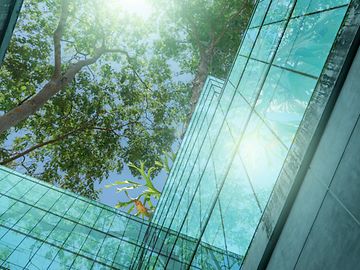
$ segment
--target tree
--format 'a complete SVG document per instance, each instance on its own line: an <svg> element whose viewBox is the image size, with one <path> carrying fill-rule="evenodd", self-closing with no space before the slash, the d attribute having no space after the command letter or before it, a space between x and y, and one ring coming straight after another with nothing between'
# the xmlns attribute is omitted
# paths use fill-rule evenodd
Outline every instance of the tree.
<svg viewBox="0 0 360 270"><path fill-rule="evenodd" d="M202 0L182 0L160 1L156 0L155 3L160 8L165 9L164 15L159 23L160 33L160 37L157 43L157 52L160 54L165 54L168 58L178 62L181 66L182 72L192 74L194 79L190 81L189 87L191 90L191 106L189 116L190 117L194 110L205 81L207 76L211 74L217 77L222 78L226 77L233 60L236 52L252 11L254 1L250 0L216 0L212 1Z"/></svg>
<svg viewBox="0 0 360 270"><path fill-rule="evenodd" d="M175 122L183 113L183 103L187 96L172 85L170 68L167 63L157 56L149 53L149 30L146 24L126 14L119 15L121 8L113 8L98 0L83 1L77 0L38 0L25 2L21 15L4 63L0 70L0 110L5 113L0 118L0 140L3 144L0 153L1 164L15 167L23 166L29 174L91 198L98 197L93 183L106 178L111 171L121 171L125 163L134 160L143 160L146 166L151 166L163 151L169 151L175 138Z"/></svg>
<svg viewBox="0 0 360 270"><path fill-rule="evenodd" d="M176 0L167 1L159 0L153 4L162 6L150 21L142 21L115 5L116 1L81 0L27 0L24 5L4 63L0 70L0 110L3 114L0 118L0 164L25 169L29 174L91 198L98 197L93 184L105 178L113 171L121 172L124 165L132 160L138 167L143 160L145 168L150 168L164 151L169 151L176 137L175 133L182 122L189 118L194 109L207 74L219 77L225 77L237 48L253 2L249 0L184 1ZM174 73L174 63L180 66L181 72L190 75L190 80L177 79ZM139 175L138 171L132 167L133 175Z"/></svg>

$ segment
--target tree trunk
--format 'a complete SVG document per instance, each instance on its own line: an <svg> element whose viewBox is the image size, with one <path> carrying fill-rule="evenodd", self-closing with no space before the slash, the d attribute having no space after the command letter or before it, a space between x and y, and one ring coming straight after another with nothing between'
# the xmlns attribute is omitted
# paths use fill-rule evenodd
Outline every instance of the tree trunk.
<svg viewBox="0 0 360 270"><path fill-rule="evenodd" d="M19 105L0 117L0 134L4 132L9 129L36 112L40 108L44 105L46 101L56 94L60 89L60 80L53 81L53 80L46 84L40 92L28 100Z"/></svg>
<svg viewBox="0 0 360 270"><path fill-rule="evenodd" d="M198 66L195 77L193 81L191 92L192 92L190 113L188 119L190 119L195 109L203 87L209 72L210 65L212 61L213 54L213 50L210 48L206 50L201 55L199 66Z"/></svg>
<svg viewBox="0 0 360 270"><path fill-rule="evenodd" d="M31 98L14 108L2 116L0 116L0 134L6 131L32 115L37 111L51 98L70 83L74 79L76 74L85 66L91 65L96 62L99 57L104 53L104 50L100 51L92 58L80 61L70 67L69 68L64 75L59 78L54 78L49 81L38 93Z"/></svg>

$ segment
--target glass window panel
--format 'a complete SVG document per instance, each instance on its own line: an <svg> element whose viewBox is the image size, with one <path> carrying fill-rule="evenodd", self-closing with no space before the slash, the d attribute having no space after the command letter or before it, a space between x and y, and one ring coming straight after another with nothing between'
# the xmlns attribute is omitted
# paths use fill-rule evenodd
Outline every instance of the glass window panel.
<svg viewBox="0 0 360 270"><path fill-rule="evenodd" d="M270 1L271 0L262 0L264 1L259 1L258 6L257 4L256 10L252 18L252 19L251 23L249 27L253 27L260 26L268 9L268 8Z"/></svg>
<svg viewBox="0 0 360 270"><path fill-rule="evenodd" d="M115 258L114 263L120 265L120 269L122 269L124 267L129 267L132 260L133 252L134 252L136 248L135 245L133 245L129 243L125 243L121 245L117 253Z"/></svg>
<svg viewBox="0 0 360 270"><path fill-rule="evenodd" d="M117 236L122 236L124 232L126 224L128 221L129 220L125 217L121 215L116 215L114 218L114 219L109 230L109 234L110 233Z"/></svg>
<svg viewBox="0 0 360 270"><path fill-rule="evenodd" d="M0 220L2 220L2 224L6 225L11 227L12 226L17 223L17 222L30 208L31 207L20 202L17 202L11 206L5 213L0 216Z"/></svg>
<svg viewBox="0 0 360 270"><path fill-rule="evenodd" d="M242 141L240 147L240 154L245 166L248 175L252 183L261 205L262 209L264 208L277 178L287 153L287 149L283 146L257 115L253 114L247 127Z"/></svg>
<svg viewBox="0 0 360 270"><path fill-rule="evenodd" d="M241 75L245 66L246 62L246 58L242 56L238 55L234 63L233 67L229 76L229 81L234 85L232 86L236 87L239 81Z"/></svg>
<svg viewBox="0 0 360 270"><path fill-rule="evenodd" d="M74 202L75 200L75 198L67 195L68 194L63 194L59 199L53 206L50 211L55 214L61 215L62 216L66 213Z"/></svg>
<svg viewBox="0 0 360 270"><path fill-rule="evenodd" d="M12 174L8 174L1 182L1 192L2 194L6 194L6 193L17 185L23 179L18 176Z"/></svg>
<svg viewBox="0 0 360 270"><path fill-rule="evenodd" d="M62 193L52 189L48 189L48 192L43 196L41 198L36 204L36 206L37 206L44 209L50 209L53 204L59 199L62 194Z"/></svg>
<svg viewBox="0 0 360 270"><path fill-rule="evenodd" d="M41 239L46 239L46 238L53 230L56 226L60 220L60 218L50 213L46 213L46 214L42 220L34 227L31 233L33 235Z"/></svg>
<svg viewBox="0 0 360 270"><path fill-rule="evenodd" d="M11 189L7 192L7 195L15 199L19 199L27 193L35 185L33 182L29 181L22 181L22 182L17 184ZM3 186L1 184L1 190L3 190Z"/></svg>
<svg viewBox="0 0 360 270"><path fill-rule="evenodd" d="M120 239L109 236L107 236L102 244L102 245L97 255L97 260L103 262L111 262L113 261L117 251L121 242Z"/></svg>
<svg viewBox="0 0 360 270"><path fill-rule="evenodd" d="M12 205L15 204L16 201L12 199L5 196L1 196L3 197L0 197L0 218L1 220L1 215L6 212L9 208L11 208Z"/></svg>
<svg viewBox="0 0 360 270"><path fill-rule="evenodd" d="M46 269L51 263L53 259L56 255L58 253L59 249L53 246L43 243L39 250L36 253L32 259L28 264L26 267L29 269Z"/></svg>
<svg viewBox="0 0 360 270"><path fill-rule="evenodd" d="M308 13L319 11L347 4L351 1L347 0L326 0L328 1L320 0L304 0L300 1L297 1L293 14L293 16L297 16L302 15Z"/></svg>
<svg viewBox="0 0 360 270"><path fill-rule="evenodd" d="M81 215L81 220L80 222L87 225L88 226L92 227L97 220L102 209L99 207L89 204L86 210L82 216Z"/></svg>
<svg viewBox="0 0 360 270"><path fill-rule="evenodd" d="M67 238L72 231L76 224L73 222L63 219L62 218L55 228L48 237L48 241L52 243L54 243L58 245L63 243Z"/></svg>
<svg viewBox="0 0 360 270"><path fill-rule="evenodd" d="M229 128L231 132L232 137L237 138L240 136L243 130L245 122L249 116L250 112L250 107L248 104L241 95L237 92L236 93L234 99L229 109L229 111L226 118L226 123Z"/></svg>
<svg viewBox="0 0 360 270"><path fill-rule="evenodd" d="M259 29L260 28L255 28L251 29L248 29L246 33L240 50L240 54L244 56L249 56L251 52L253 45L255 42Z"/></svg>
<svg viewBox="0 0 360 270"><path fill-rule="evenodd" d="M112 223L116 214L112 211L111 211L104 209L103 209L94 226L94 227L99 229L105 232L107 232L111 226Z"/></svg>
<svg viewBox="0 0 360 270"><path fill-rule="evenodd" d="M17 223L15 227L21 231L25 232L26 233L30 232L38 223L43 216L44 216L46 212L40 210L35 208L31 208L30 210L26 212L26 213Z"/></svg>
<svg viewBox="0 0 360 270"><path fill-rule="evenodd" d="M81 256L77 256L72 266L72 269L85 270L91 269L93 262L93 261L88 259Z"/></svg>
<svg viewBox="0 0 360 270"><path fill-rule="evenodd" d="M242 79L241 80L237 91L239 91L249 103L252 106L260 90L262 80L264 79L269 64L265 64L261 62L254 60L249 60L249 62L246 68Z"/></svg>
<svg viewBox="0 0 360 270"><path fill-rule="evenodd" d="M41 242L29 237L26 237L17 248L11 256L13 259L12 261L8 259L9 262L12 262L22 267L23 267L28 263L30 259L36 252L41 245L43 243Z"/></svg>
<svg viewBox="0 0 360 270"><path fill-rule="evenodd" d="M274 0L272 2L265 20L264 24L266 24L283 20L287 19L288 16L292 6L294 2L293 0ZM302 1L297 1L300 2L304 2Z"/></svg>
<svg viewBox="0 0 360 270"><path fill-rule="evenodd" d="M4 234L5 235L8 231L8 229L4 227L1 226L1 223L0 226L0 240Z"/></svg>
<svg viewBox="0 0 360 270"><path fill-rule="evenodd" d="M345 8L342 8L294 19L291 20L287 28L275 58L275 63L279 65L315 76L319 76L335 38L346 10Z"/></svg>
<svg viewBox="0 0 360 270"><path fill-rule="evenodd" d="M65 216L75 220L78 220L88 207L88 203L87 203L80 199L76 199L76 200L72 205L70 209L66 212Z"/></svg>
<svg viewBox="0 0 360 270"><path fill-rule="evenodd" d="M0 241L0 263L2 263L6 261L6 260L13 250L14 247L11 246L6 243Z"/></svg>
<svg viewBox="0 0 360 270"><path fill-rule="evenodd" d="M14 231L12 230L10 230L2 237L0 242L14 249L22 242L25 237L25 235Z"/></svg>
<svg viewBox="0 0 360 270"><path fill-rule="evenodd" d="M269 62L273 56L275 52L277 46L284 26L284 22L279 22L281 23L276 23L264 26L262 28L258 37L255 45L253 50L250 57L254 58L267 62Z"/></svg>
<svg viewBox="0 0 360 270"><path fill-rule="evenodd" d="M90 233L91 228L90 230L89 228L79 224L78 223L67 240L64 245L66 248L75 252L78 252L87 238L89 233Z"/></svg>
<svg viewBox="0 0 360 270"><path fill-rule="evenodd" d="M106 235L100 232L99 232L92 230L85 241L81 249L81 252L85 254L87 254L87 256L92 256L90 257L94 258L101 246L104 239Z"/></svg>
<svg viewBox="0 0 360 270"><path fill-rule="evenodd" d="M0 168L0 182L6 178L9 174L10 173L6 171L2 168Z"/></svg>
<svg viewBox="0 0 360 270"><path fill-rule="evenodd" d="M48 190L48 187L43 186L39 184L35 184L31 190L23 196L22 201L32 204L36 203Z"/></svg>
<svg viewBox="0 0 360 270"><path fill-rule="evenodd" d="M62 269L66 269L72 265L74 260L76 256L76 254L66 251L65 251L61 249L59 251L54 259L54 260L49 269L55 269L53 270Z"/></svg>
<svg viewBox="0 0 360 270"><path fill-rule="evenodd" d="M257 195L253 191L250 180L247 175L246 171L245 171L239 154L237 154L232 164L227 178L219 198L221 205L227 248L228 250L237 254L244 255L246 252L252 238L252 237L262 213L262 209L259 207Z"/></svg>
<svg viewBox="0 0 360 270"><path fill-rule="evenodd" d="M289 148L299 125L316 84L316 80L296 73L280 69L272 66L263 89L256 105L256 110L287 147Z"/></svg>

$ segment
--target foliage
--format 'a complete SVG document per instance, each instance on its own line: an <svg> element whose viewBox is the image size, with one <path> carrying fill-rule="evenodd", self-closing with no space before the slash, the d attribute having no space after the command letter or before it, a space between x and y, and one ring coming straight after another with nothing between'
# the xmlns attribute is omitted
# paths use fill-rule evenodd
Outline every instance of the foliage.
<svg viewBox="0 0 360 270"><path fill-rule="evenodd" d="M184 110L188 94L175 86L172 80L172 74L168 63L156 55L148 53L151 47L149 39L151 33L147 22L135 19L118 8L112 8L98 0L81 1L73 0L69 2L69 14L61 41L61 69L63 73L75 63L93 57L98 47L105 44L109 51L113 50L122 52L107 53L103 55L94 63L81 69L70 83L41 107L36 113L7 132L0 135L0 163L19 169L25 169L27 173L43 180L92 198L98 197L93 183L106 178L111 171L121 172L125 163L131 160L143 160L145 167L150 167L156 161L163 151L169 151L174 141L177 120L184 118ZM61 6L65 1L56 0L29 1L25 2L4 63L0 70L0 111L5 113L39 93L46 83L52 80L56 67L54 61L54 32L57 26L61 12ZM133 170L134 174L139 174L138 170Z"/></svg>
<svg viewBox="0 0 360 270"><path fill-rule="evenodd" d="M213 1L201 0L154 0L154 4L165 11L158 25L159 25L160 38L156 41L156 49L157 53L166 55L170 59L177 62L181 68L181 72L194 75L188 86L191 90L191 111L193 111L206 78L210 74L216 77L223 78L227 76L243 34L245 30L253 7L254 1L250 0L217 0Z"/></svg>
<svg viewBox="0 0 360 270"><path fill-rule="evenodd" d="M121 172L125 164L131 161L143 160L144 170L151 168L163 151L169 151L175 140L177 131L195 105L203 83L209 73L219 77L226 76L249 16L253 1L247 0L216 1L194 0L154 0L154 6L159 8L147 22L127 13L113 0L102 1L98 0L25 0L4 64L0 67L0 114L6 114L22 105L30 103L52 81L67 81L66 73L80 63L95 60L81 67L58 92L26 119L0 135L0 163L28 173L43 180L92 198L98 198L95 183L107 178L110 172ZM132 167L134 175L141 175L140 171ZM135 162L136 168L141 168L142 163Z"/></svg>
<svg viewBox="0 0 360 270"><path fill-rule="evenodd" d="M127 196L128 200L124 202L118 202L115 207L118 208L125 208L129 206L128 213L130 213L135 210L136 214L135 215L144 217L151 218L155 208L154 202L158 201L160 197L161 193L153 184L154 172L160 169L164 170L168 175L170 172L170 160L172 163L175 159L175 154L171 153L165 153L165 151L161 161L156 161L155 165L146 170L143 162L140 162L140 167L131 162L127 165L132 169L136 170L141 177L141 182L131 180L117 181L109 185L106 185L106 188L110 188L114 186L121 186L117 188L117 192L120 193L124 192ZM138 190L139 195L133 199L128 192L133 190Z"/></svg>

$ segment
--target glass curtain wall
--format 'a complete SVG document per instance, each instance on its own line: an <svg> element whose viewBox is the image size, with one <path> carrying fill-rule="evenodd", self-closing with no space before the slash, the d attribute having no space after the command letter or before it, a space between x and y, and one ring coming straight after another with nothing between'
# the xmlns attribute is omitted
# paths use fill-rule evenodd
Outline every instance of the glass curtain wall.
<svg viewBox="0 0 360 270"><path fill-rule="evenodd" d="M211 77L207 80L153 218L150 223L74 194L0 167L0 268L11 269L239 269L297 131L331 48L348 9L348 0L263 0L258 2L228 78L224 81Z"/></svg>
<svg viewBox="0 0 360 270"><path fill-rule="evenodd" d="M181 254L183 262L189 265L195 262L200 265L204 261L203 242L215 246L225 251L217 266L212 266L205 269L238 269L239 265L233 264L227 255L234 253L240 256L245 255L278 176L282 167L336 36L343 21L350 1L346 0L264 0L258 2L255 10L233 65L232 70L224 85L218 101L211 104L200 122L195 114L190 124L195 130L188 134L173 168L155 213L153 221L158 226L149 226L143 246L150 249L142 253L138 252L136 263L139 269L173 269L171 255L166 260L165 264L156 253L178 254L185 245L179 237L182 233L198 240L194 245L186 246L187 252ZM179 233L173 236L160 228L168 228Z"/></svg>
<svg viewBox="0 0 360 270"><path fill-rule="evenodd" d="M116 210L96 202L41 182L35 179L20 174L0 166L0 269L85 269L132 269L131 263L133 258L142 244L149 222ZM207 260L215 264L220 257L221 259L225 251L202 242L202 247L207 255ZM189 246L194 246L197 240L181 234L181 242ZM178 268L187 268L187 264L181 261L181 257L174 254L172 259ZM231 254L229 258L233 261L241 260L237 254ZM168 254L161 253L161 263L167 259ZM194 263L192 267L196 269L203 269L200 265ZM169 235L177 235L177 232L167 231Z"/></svg>
<svg viewBox="0 0 360 270"><path fill-rule="evenodd" d="M148 229L149 222L116 210L112 208L47 184L30 177L12 171L4 167L0 167L0 268L12 269L135 269L132 264L143 244L145 233ZM211 104L216 101L224 83L216 78L208 77L199 104L195 113L201 122ZM182 249L172 254L173 269L183 269L191 266L182 261L183 255L192 251L187 249L197 244L197 239L182 234L179 240L182 244ZM216 265L224 256L223 250L206 243L200 243L208 265ZM159 263L163 269L169 255L162 250L159 254ZM232 253L228 257L233 264L240 262L242 258L236 254ZM194 261L191 267L195 269L204 269L204 265ZM169 235L175 237L179 233L161 227ZM190 125L188 133L195 128ZM185 141L192 137L186 135Z"/></svg>

